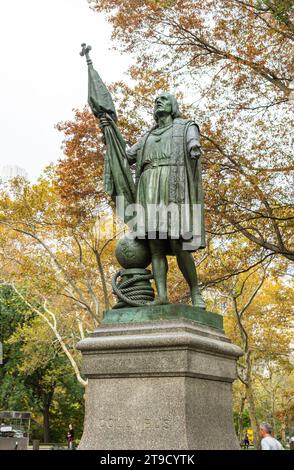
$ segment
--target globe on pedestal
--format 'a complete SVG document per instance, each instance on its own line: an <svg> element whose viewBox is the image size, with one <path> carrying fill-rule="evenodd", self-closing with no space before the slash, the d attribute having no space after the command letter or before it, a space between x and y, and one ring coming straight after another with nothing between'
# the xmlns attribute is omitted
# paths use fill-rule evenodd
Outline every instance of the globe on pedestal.
<svg viewBox="0 0 294 470"><path fill-rule="evenodd" d="M118 241L115 252L116 257L121 266L126 269L133 268L146 268L151 262L151 254L146 240L140 240L133 238L128 234L126 234Z"/></svg>

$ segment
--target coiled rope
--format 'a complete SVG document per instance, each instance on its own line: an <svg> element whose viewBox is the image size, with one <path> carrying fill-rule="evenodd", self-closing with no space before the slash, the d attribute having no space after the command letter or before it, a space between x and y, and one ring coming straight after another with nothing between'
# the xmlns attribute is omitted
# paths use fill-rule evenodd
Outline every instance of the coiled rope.
<svg viewBox="0 0 294 470"><path fill-rule="evenodd" d="M117 279L122 275L123 271L118 271L113 277L112 281L112 285L113 293L118 297L119 301L113 308L119 308L128 306L141 306L153 300L155 295L152 287L149 282L144 285L134 285L139 281L149 281L154 277L151 273L149 274L135 275L131 278L124 281L123 280L117 285Z"/></svg>

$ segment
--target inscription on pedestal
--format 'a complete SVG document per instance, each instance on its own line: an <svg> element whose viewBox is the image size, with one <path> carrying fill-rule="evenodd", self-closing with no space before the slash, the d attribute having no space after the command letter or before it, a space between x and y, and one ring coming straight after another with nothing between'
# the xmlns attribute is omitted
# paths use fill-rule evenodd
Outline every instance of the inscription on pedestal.
<svg viewBox="0 0 294 470"><path fill-rule="evenodd" d="M163 417L135 419L128 419L127 421L121 417L113 417L113 416L97 420L97 425L100 430L110 430L115 429L127 432L129 432L135 429L136 433L141 432L148 430L152 431L160 429L167 430L176 423L172 416Z"/></svg>

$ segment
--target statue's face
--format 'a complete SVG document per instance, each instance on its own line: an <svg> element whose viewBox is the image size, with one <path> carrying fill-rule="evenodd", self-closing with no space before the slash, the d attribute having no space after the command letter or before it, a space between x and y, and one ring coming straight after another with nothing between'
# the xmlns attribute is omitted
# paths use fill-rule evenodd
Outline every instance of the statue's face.
<svg viewBox="0 0 294 470"><path fill-rule="evenodd" d="M172 112L172 105L170 97L167 93L162 93L162 94L158 96L155 100L155 106L154 110L156 116L159 116L163 114L171 114Z"/></svg>

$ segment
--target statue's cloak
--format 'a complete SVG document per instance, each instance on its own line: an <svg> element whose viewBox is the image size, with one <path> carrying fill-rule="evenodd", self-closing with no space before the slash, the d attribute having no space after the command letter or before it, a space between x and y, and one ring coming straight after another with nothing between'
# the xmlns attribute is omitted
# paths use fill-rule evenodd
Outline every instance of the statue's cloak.
<svg viewBox="0 0 294 470"><path fill-rule="evenodd" d="M169 191L168 204L172 203L178 205L179 209L179 213L181 213L183 205L188 203L189 208L184 226L180 226L179 231L179 235L181 239L186 240L186 250L193 251L206 246L205 237L204 212L204 200L202 180L201 161L201 156L198 158L191 158L187 146L187 132L190 126L195 125L194 121L177 118L173 120L172 137L172 151L170 159L169 180L168 193ZM152 129L149 133L145 134L136 146L136 187L137 187L145 165L145 145ZM199 135L200 133L199 128L196 123Z"/></svg>

